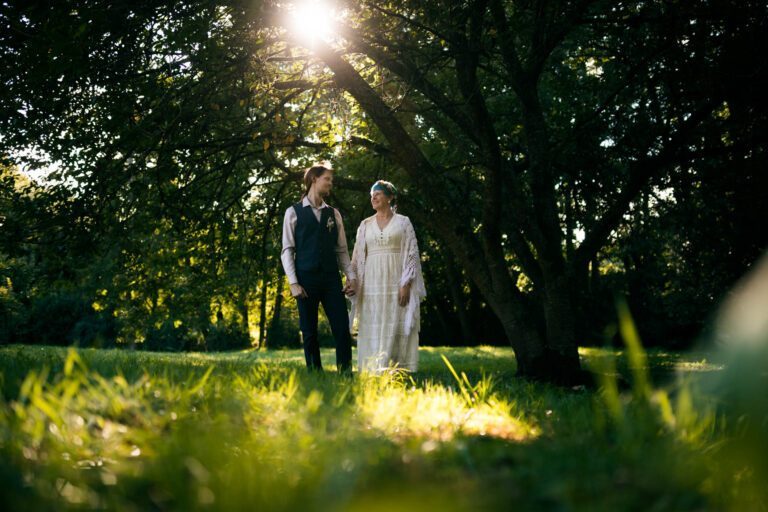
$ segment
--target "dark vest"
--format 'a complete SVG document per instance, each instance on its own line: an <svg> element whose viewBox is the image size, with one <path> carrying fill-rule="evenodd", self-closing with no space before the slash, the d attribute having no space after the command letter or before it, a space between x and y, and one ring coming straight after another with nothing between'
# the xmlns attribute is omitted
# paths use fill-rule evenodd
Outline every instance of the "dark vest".
<svg viewBox="0 0 768 512"><path fill-rule="evenodd" d="M297 216L297 220L295 228L295 262L297 271L310 272L338 272L339 270L337 262L335 248L338 237L338 227L335 220L334 209L330 207L322 208L320 222L316 218L311 206L303 206L301 202L293 206Z"/></svg>

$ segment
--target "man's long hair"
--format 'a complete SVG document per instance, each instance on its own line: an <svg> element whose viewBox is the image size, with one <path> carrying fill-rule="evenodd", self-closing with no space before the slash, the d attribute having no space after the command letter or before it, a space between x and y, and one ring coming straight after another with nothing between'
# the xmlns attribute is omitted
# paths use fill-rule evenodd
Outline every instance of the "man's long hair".
<svg viewBox="0 0 768 512"><path fill-rule="evenodd" d="M326 164L322 164L318 163L313 165L305 170L304 173L303 180L305 188L303 193L302 198L307 197L315 177L318 178L326 172L332 171L331 167Z"/></svg>

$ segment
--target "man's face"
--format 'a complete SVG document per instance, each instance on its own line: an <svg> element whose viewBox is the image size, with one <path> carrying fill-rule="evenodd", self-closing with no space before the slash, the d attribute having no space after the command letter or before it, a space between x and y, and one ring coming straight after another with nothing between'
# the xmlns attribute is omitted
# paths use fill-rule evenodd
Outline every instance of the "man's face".
<svg viewBox="0 0 768 512"><path fill-rule="evenodd" d="M318 194L324 197L329 195L332 188L333 182L333 174L331 171L327 171L317 178L316 177L315 186Z"/></svg>

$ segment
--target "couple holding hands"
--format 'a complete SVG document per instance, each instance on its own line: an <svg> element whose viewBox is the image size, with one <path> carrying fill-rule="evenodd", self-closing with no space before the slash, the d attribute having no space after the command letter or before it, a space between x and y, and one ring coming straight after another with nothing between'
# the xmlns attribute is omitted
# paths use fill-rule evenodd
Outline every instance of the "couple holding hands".
<svg viewBox="0 0 768 512"><path fill-rule="evenodd" d="M358 322L358 369L362 372L379 373L394 367L416 372L418 365L418 335L420 328L419 303L426 294L415 233L409 218L396 213L397 190L391 183L379 180L371 188L371 205L376 213L362 221L358 229L352 256L350 260L341 213L324 202L333 186L333 170L328 166L315 164L304 172L305 192L301 201L286 209L283 226L281 262L289 281L292 295L297 301L307 368L322 370L318 337L318 309L321 302L336 342L336 361L339 372L351 372L351 328L354 321ZM352 309L348 314L345 295L351 299ZM342 288L340 270L346 275L346 283Z"/></svg>

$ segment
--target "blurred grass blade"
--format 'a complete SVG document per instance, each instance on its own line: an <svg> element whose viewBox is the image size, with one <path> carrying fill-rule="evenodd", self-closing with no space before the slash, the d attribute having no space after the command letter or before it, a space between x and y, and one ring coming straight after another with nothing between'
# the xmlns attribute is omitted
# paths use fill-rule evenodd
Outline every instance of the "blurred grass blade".
<svg viewBox="0 0 768 512"><path fill-rule="evenodd" d="M633 383L633 392L636 398L645 400L649 400L651 395L651 389L647 363L647 358L626 301L623 297L618 297L616 301L619 320L619 329L627 349L627 355L629 368L632 375Z"/></svg>
<svg viewBox="0 0 768 512"><path fill-rule="evenodd" d="M458 383L460 392L469 406L472 406L473 402L472 397L469 392L465 383L465 380L468 384L468 381L463 373L464 379L460 377L452 365L444 354L441 354L441 357L456 381Z"/></svg>
<svg viewBox="0 0 768 512"><path fill-rule="evenodd" d="M210 365L203 376L197 384L193 388L189 390L189 394L192 396L204 388L214 369L214 365Z"/></svg>

